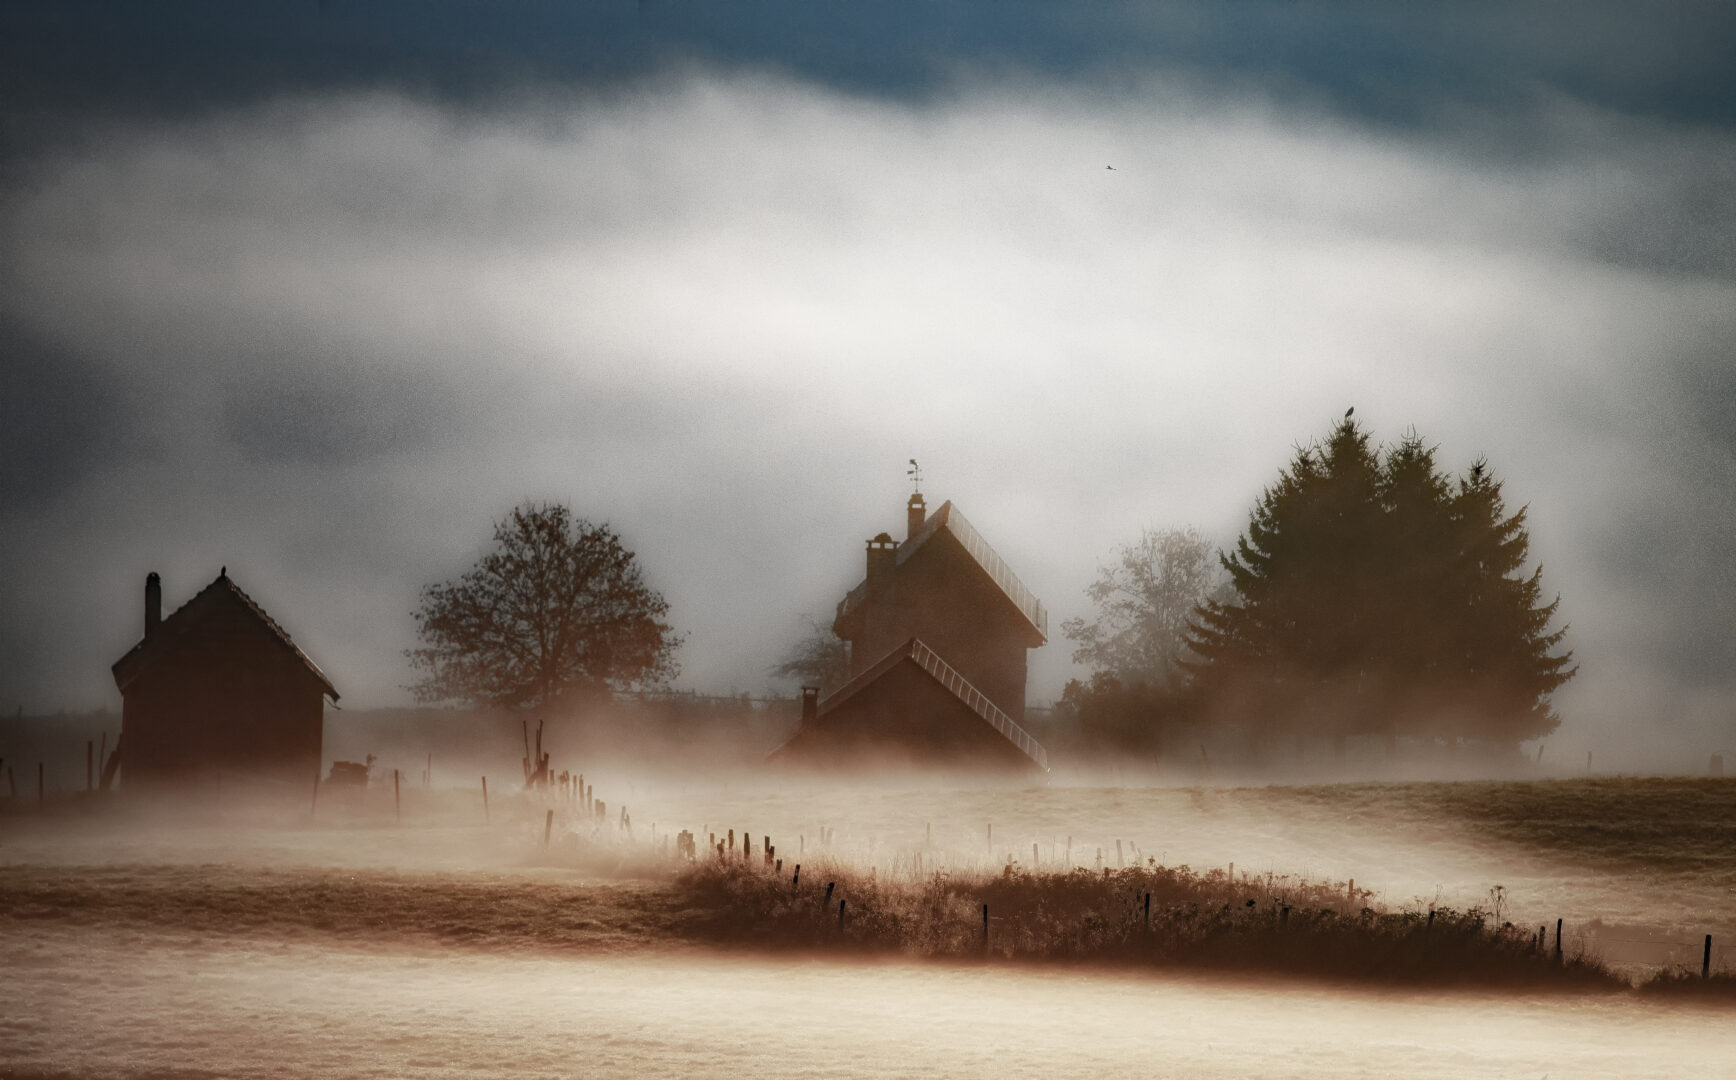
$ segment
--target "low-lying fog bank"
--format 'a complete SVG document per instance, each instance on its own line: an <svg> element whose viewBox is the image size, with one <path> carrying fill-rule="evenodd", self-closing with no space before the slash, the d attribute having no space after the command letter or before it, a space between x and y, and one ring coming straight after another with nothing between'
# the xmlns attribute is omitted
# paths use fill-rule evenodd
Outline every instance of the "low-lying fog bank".
<svg viewBox="0 0 1736 1080"><path fill-rule="evenodd" d="M606 809L599 818L571 796L496 792L486 812L479 789L404 786L326 793L320 803L262 804L230 793L153 808L125 798L62 801L0 812L0 890L26 866L53 878L56 868L223 866L232 870L382 872L401 876L488 875L569 881L670 880L677 834L688 830L702 856L730 835L750 836L757 854L768 838L788 866L817 858L893 881L939 873L988 873L1161 865L1235 875L1303 879L1361 893L1386 910L1482 907L1496 920L1533 928L1562 920L1568 949L1592 952L1638 978L1670 963L1698 968L1703 934L1714 935L1713 967L1727 967L1736 938L1735 780L1591 780L1518 784L1400 784L1243 788L906 787L699 782L607 773L587 780Z"/></svg>

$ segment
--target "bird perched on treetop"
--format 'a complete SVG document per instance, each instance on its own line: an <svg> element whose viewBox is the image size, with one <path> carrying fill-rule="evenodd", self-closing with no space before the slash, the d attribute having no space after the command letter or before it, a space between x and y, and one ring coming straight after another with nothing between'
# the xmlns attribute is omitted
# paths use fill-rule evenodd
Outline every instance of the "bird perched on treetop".
<svg viewBox="0 0 1736 1080"><path fill-rule="evenodd" d="M1345 411L1344 418L1349 419L1354 412L1354 405Z"/></svg>

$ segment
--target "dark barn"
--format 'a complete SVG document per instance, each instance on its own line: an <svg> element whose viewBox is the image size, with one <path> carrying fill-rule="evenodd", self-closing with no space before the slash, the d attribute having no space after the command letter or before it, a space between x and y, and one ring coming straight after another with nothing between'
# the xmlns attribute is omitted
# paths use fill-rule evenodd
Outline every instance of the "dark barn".
<svg viewBox="0 0 1736 1080"><path fill-rule="evenodd" d="M132 789L192 785L231 775L261 781L310 784L321 768L324 698L339 699L334 686L279 625L228 578L226 571L166 619L162 617L160 578L154 572L146 578L145 637L112 667L123 700L121 776Z"/></svg>
<svg viewBox="0 0 1736 1080"><path fill-rule="evenodd" d="M830 766L877 764L1003 770L1047 769L1047 753L1023 728L1027 650L1046 643L1046 612L1038 600L949 501L927 516L919 493L907 506L907 539L900 545L884 532L867 543L866 578L840 602L832 629L850 648L850 681L823 701L806 691L802 727L771 755L774 761Z"/></svg>

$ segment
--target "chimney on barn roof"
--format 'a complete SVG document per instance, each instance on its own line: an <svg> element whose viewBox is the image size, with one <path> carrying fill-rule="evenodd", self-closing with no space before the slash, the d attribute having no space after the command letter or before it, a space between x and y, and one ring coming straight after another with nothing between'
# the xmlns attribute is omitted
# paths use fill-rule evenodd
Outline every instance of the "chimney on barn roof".
<svg viewBox="0 0 1736 1080"><path fill-rule="evenodd" d="M817 716L817 705L820 689L816 686L802 686L801 691L802 696L801 713L801 721L805 724L815 720Z"/></svg>
<svg viewBox="0 0 1736 1080"><path fill-rule="evenodd" d="M897 543L893 541L888 533L883 532L867 542L866 563L866 575L869 581L877 580L894 565L896 559Z"/></svg>
<svg viewBox="0 0 1736 1080"><path fill-rule="evenodd" d="M915 537L921 530L926 519L924 499L920 492L912 495L907 504L907 539Z"/></svg>
<svg viewBox="0 0 1736 1080"><path fill-rule="evenodd" d="M149 638L161 622L162 594L159 574L151 571L147 576L145 588L145 637Z"/></svg>

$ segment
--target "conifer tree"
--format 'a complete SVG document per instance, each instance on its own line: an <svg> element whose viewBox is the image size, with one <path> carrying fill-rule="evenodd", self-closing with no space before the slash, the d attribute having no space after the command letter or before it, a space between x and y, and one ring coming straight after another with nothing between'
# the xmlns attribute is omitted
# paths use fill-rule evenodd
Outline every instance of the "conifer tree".
<svg viewBox="0 0 1736 1080"><path fill-rule="evenodd" d="M1454 590L1464 605L1465 617L1458 625L1453 645L1462 713L1456 720L1468 737L1514 741L1538 737L1555 729L1559 722L1549 704L1549 695L1576 674L1570 650L1557 653L1567 629L1550 630L1561 601L1558 596L1544 603L1540 565L1525 574L1530 549L1525 507L1506 515L1500 482L1491 475L1481 458L1459 482L1452 500L1458 558Z"/></svg>
<svg viewBox="0 0 1736 1080"><path fill-rule="evenodd" d="M1260 499L1234 552L1221 557L1235 595L1200 607L1189 638L1191 690L1208 713L1237 719L1258 741L1287 733L1335 737L1373 733L1460 737L1512 742L1546 733L1557 724L1548 696L1572 676L1571 652L1557 652L1566 630L1550 630L1560 599L1543 602L1540 566L1526 575L1529 546L1524 510L1507 515L1498 483L1481 460L1455 485L1436 466L1434 450L1412 431L1379 458L1364 431L1346 417L1323 444L1304 447Z"/></svg>
<svg viewBox="0 0 1736 1080"><path fill-rule="evenodd" d="M1234 553L1221 558L1236 596L1203 605L1188 646L1198 659L1189 662L1197 688L1217 711L1238 715L1257 741L1284 733L1345 735L1358 729L1362 720L1357 694L1379 634L1380 576L1369 571L1381 558L1380 468L1366 433L1346 418L1323 446L1303 447L1275 484L1264 492Z"/></svg>

